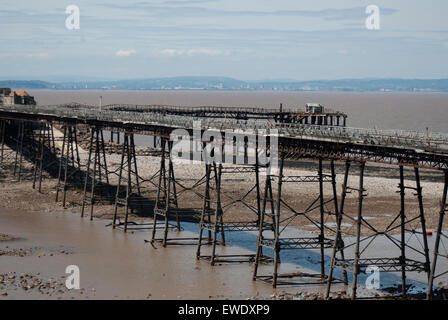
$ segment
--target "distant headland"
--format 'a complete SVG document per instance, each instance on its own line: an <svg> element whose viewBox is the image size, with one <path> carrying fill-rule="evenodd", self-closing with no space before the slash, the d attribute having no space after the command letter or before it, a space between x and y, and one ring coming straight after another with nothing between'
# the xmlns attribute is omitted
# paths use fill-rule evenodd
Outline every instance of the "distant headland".
<svg viewBox="0 0 448 320"><path fill-rule="evenodd" d="M126 80L82 81L63 81L55 82L36 80L0 80L0 87L7 87L15 89L38 89L61 90L209 90L213 91L226 90L249 91L290 91L309 92L324 91L347 92L448 92L448 79L366 79L315 80L306 81L286 80L272 80L246 81L225 77L198 77L174 77Z"/></svg>

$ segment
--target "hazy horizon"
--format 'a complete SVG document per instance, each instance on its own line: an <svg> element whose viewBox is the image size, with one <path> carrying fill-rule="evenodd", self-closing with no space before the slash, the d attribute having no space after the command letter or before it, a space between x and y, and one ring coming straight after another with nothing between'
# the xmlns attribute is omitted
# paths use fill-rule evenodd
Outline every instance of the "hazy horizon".
<svg viewBox="0 0 448 320"><path fill-rule="evenodd" d="M169 76L161 77L146 77L124 78L113 78L91 77L64 76L58 77L47 76L37 77L30 77L26 78L20 77L7 77L0 75L0 81L41 81L58 83L59 82L92 82L99 81L103 82L122 81L128 81L160 79L190 78L225 78L248 82L295 82L318 81L334 81L357 80L436 80L434 81L443 80L448 80L448 76L441 78L427 78L423 77L419 78L381 77L370 77L348 78L320 78L303 80L291 78L273 78L251 79L244 79L235 77L211 75L210 76L200 75Z"/></svg>

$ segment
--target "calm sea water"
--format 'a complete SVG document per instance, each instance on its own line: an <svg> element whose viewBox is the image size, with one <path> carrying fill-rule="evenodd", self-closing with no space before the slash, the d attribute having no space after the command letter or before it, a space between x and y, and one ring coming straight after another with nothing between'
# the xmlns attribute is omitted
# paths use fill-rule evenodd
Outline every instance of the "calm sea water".
<svg viewBox="0 0 448 320"><path fill-rule="evenodd" d="M75 102L99 105L99 96L103 96L103 105L115 103L138 104L163 104L185 106L234 106L277 108L282 102L284 108L302 106L309 102L320 103L330 108L348 113L348 126L355 127L414 130L423 131L427 128L433 132L443 132L448 133L448 93L344 93L322 92L317 93L289 92L252 92L210 91L68 91L28 90L30 94L34 95L39 105Z"/></svg>

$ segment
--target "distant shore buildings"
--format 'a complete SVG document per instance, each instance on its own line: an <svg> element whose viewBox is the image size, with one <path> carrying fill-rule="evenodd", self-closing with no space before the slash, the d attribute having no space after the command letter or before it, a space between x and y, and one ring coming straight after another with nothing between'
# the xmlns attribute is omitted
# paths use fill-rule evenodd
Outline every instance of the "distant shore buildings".
<svg viewBox="0 0 448 320"><path fill-rule="evenodd" d="M0 88L0 106L23 105L36 105L36 101L35 101L33 96L31 96L24 90L17 90L13 91L9 88Z"/></svg>

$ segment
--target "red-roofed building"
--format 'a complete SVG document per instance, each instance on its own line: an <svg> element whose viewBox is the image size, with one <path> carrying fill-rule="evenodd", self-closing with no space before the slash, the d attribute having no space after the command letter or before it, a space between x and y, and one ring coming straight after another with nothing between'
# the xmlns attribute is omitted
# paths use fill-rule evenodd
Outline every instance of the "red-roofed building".
<svg viewBox="0 0 448 320"><path fill-rule="evenodd" d="M23 105L36 105L36 103L33 96L31 96L24 90L16 90L12 92L11 93L11 89L7 88L0 88L0 105L12 105L16 104Z"/></svg>

